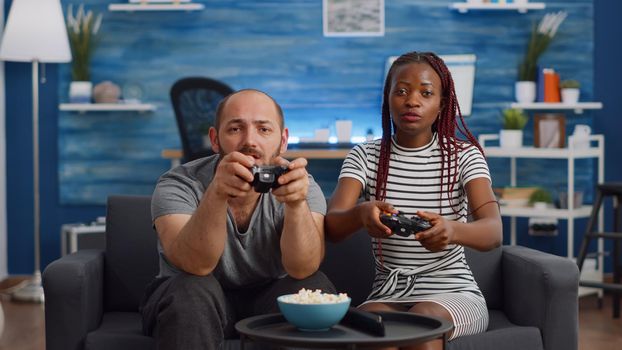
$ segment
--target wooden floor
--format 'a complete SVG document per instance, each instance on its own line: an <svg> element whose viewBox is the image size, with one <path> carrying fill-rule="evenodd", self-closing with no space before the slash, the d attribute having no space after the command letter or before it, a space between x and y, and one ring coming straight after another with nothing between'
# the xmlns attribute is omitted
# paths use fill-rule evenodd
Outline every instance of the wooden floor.
<svg viewBox="0 0 622 350"><path fill-rule="evenodd" d="M12 302L7 294L0 294L0 299L4 313L5 324L3 333L0 339L0 350L45 350L44 317L44 307L39 304ZM580 299L579 308L579 350L602 350L619 349L622 342L622 318L612 319L612 298L606 295L603 301L603 307L599 309L597 296L588 296ZM4 284L0 283L0 291Z"/></svg>

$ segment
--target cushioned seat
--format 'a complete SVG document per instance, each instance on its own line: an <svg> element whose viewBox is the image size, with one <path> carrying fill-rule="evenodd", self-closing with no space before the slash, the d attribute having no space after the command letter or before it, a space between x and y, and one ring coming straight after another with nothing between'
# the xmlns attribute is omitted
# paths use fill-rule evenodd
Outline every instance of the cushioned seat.
<svg viewBox="0 0 622 350"><path fill-rule="evenodd" d="M540 331L537 327L523 327L517 326L508 320L501 310L489 310L489 314L490 320L487 332L473 336L465 336L448 343L448 350L458 349L467 350L493 349L497 348L505 350L543 349L542 338Z"/></svg>
<svg viewBox="0 0 622 350"><path fill-rule="evenodd" d="M141 315L136 312L110 312L103 315L100 327L96 330L87 334L84 348L87 350L98 350L125 349L130 347L135 350L150 350L155 348L154 338L146 337L142 334L142 328Z"/></svg>
<svg viewBox="0 0 622 350"><path fill-rule="evenodd" d="M43 281L45 292L46 346L48 350L104 349L154 349L154 340L141 334L141 318L137 308L145 286L158 272L157 236L151 225L149 197L115 196L108 200L106 236L107 246L105 250L82 250L53 262L44 270ZM467 249L467 260L486 299L490 315L489 329L484 333L460 338L449 343L448 349L521 349L572 350L578 347L578 268L571 260L519 246L504 246L485 253ZM349 293L354 305L362 302L370 291L374 271L369 237L363 232L359 232L340 244L327 243L326 257L320 269L334 282L339 291ZM239 341L230 339L225 346L227 350L237 348Z"/></svg>

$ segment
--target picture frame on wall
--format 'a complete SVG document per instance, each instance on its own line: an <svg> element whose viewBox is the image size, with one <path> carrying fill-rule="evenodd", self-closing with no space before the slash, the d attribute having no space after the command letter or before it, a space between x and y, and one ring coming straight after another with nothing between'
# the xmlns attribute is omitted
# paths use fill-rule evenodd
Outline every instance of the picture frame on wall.
<svg viewBox="0 0 622 350"><path fill-rule="evenodd" d="M546 113L542 114L534 114L534 147L539 148L565 148L565 128L566 120L564 114L552 113Z"/></svg>
<svg viewBox="0 0 622 350"><path fill-rule="evenodd" d="M384 36L385 28L385 19L384 0L323 0L323 28L324 36L331 37L378 36Z"/></svg>

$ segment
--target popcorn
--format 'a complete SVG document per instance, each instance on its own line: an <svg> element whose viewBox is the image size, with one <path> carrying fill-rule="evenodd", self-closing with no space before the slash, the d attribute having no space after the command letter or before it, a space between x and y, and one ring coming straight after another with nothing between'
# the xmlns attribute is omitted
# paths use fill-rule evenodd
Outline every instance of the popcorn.
<svg viewBox="0 0 622 350"><path fill-rule="evenodd" d="M289 303L304 304L332 304L344 302L348 300L348 295L345 293L334 294L324 293L318 289L314 291L303 288L297 294L293 294L283 297L282 301Z"/></svg>

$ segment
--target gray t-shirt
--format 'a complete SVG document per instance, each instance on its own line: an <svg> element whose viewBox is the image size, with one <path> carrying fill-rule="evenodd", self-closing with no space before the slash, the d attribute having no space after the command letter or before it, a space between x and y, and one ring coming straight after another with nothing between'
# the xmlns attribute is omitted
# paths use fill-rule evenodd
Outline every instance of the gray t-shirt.
<svg viewBox="0 0 622 350"><path fill-rule="evenodd" d="M283 227L284 207L270 192L261 195L257 206L252 214L247 232L242 233L238 231L230 211L227 211L227 230L228 236L223 254L213 274L225 288L240 288L260 284L273 279L284 277L286 273L281 263L280 238ZM153 221L160 216L171 214L193 214L199 204L204 192L213 179L219 156L215 155L187 163L172 169L160 177L152 198L151 209ZM326 215L326 202L322 192L310 174L307 201L311 211ZM161 244L158 240L160 268L159 276L170 276L181 271L165 258Z"/></svg>

